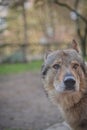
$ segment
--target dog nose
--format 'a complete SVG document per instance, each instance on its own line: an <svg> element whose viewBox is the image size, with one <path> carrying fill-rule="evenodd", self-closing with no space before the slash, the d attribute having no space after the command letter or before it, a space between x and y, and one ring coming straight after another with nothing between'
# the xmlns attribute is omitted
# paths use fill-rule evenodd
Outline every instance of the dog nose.
<svg viewBox="0 0 87 130"><path fill-rule="evenodd" d="M64 83L67 87L67 85L74 85L75 83L75 82L74 78L68 78L64 80Z"/></svg>
<svg viewBox="0 0 87 130"><path fill-rule="evenodd" d="M74 89L75 85L76 82L74 77L72 76L67 76L64 78L64 82L66 89L70 90L73 89Z"/></svg>

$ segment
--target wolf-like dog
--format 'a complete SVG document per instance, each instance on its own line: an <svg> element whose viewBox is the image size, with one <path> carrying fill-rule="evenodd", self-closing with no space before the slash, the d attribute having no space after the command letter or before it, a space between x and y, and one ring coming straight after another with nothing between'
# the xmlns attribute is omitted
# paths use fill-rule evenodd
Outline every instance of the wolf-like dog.
<svg viewBox="0 0 87 130"><path fill-rule="evenodd" d="M42 67L42 71L41 72L44 85L44 87L48 95L52 100L59 107L62 114L65 120L73 130L87 130L87 79L86 66L84 61L79 51L78 46L78 45L74 39L72 43L72 48L67 49L63 50L58 50L48 53L45 58L44 63Z"/></svg>

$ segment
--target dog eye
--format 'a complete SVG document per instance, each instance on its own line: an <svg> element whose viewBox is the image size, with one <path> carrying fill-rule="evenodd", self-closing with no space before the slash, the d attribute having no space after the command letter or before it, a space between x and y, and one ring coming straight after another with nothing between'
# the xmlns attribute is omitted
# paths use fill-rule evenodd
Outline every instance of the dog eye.
<svg viewBox="0 0 87 130"><path fill-rule="evenodd" d="M53 68L57 70L58 68L59 70L60 66L59 64L55 64L54 63Z"/></svg>
<svg viewBox="0 0 87 130"><path fill-rule="evenodd" d="M73 69L77 69L79 65L80 64L74 64L73 67Z"/></svg>

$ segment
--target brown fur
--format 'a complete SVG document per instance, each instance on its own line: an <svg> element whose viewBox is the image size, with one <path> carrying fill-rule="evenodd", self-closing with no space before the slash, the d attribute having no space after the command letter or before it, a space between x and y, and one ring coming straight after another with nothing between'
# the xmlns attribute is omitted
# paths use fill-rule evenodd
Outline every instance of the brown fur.
<svg viewBox="0 0 87 130"><path fill-rule="evenodd" d="M49 96L55 104L59 107L61 111L63 116L68 124L70 125L73 130L87 130L87 78L85 63L83 61L82 56L78 53L79 51L76 47L78 46L76 45L72 49L62 50L55 51L50 53L45 60L44 65L42 69L43 82L44 84L45 89ZM75 90L66 90L64 87L64 90L61 90L61 87L63 82L64 76L67 73L71 73L74 77L76 81L75 88ZM53 84L57 84L59 90L57 91L55 88L56 85ZM56 63L58 65L56 66ZM76 44L76 42L74 43Z"/></svg>

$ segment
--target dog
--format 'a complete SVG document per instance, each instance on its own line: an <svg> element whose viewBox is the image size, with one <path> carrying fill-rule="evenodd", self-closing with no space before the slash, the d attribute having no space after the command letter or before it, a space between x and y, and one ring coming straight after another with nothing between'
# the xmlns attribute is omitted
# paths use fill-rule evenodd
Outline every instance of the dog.
<svg viewBox="0 0 87 130"><path fill-rule="evenodd" d="M69 125L72 130L87 130L87 77L86 66L78 46L77 42L74 40L73 39L72 46L73 47L63 50L58 50L51 52L50 52L45 56L44 63L42 67L41 73L44 86L45 89L49 97L59 108L63 117L65 120Z"/></svg>

